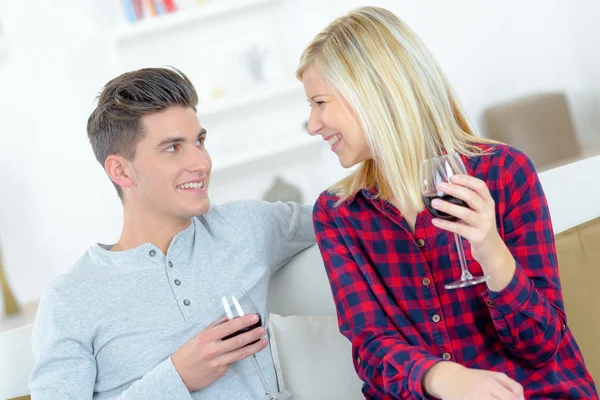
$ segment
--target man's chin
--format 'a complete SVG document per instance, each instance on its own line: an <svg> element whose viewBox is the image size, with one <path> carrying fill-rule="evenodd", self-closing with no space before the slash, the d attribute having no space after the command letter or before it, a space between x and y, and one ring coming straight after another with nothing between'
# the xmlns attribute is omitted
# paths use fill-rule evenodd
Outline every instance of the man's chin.
<svg viewBox="0 0 600 400"><path fill-rule="evenodd" d="M210 208L210 201L207 197L207 199L205 199L200 203L195 205L189 210L190 216L190 217L199 216L204 214L208 212Z"/></svg>

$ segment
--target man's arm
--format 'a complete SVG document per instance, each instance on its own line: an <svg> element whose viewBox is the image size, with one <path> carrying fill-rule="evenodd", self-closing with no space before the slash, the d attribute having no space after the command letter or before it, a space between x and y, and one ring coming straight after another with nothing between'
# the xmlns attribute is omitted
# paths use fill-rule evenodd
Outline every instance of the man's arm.
<svg viewBox="0 0 600 400"><path fill-rule="evenodd" d="M243 232L244 236L251 235L255 247L263 252L265 259L268 263L272 273L276 271L300 251L316 243L312 219L312 211L310 207L291 202L278 202L272 203L264 201L253 201L245 201L233 202L227 205L235 210L227 219L229 223L235 228ZM236 220L231 220L231 216L235 216Z"/></svg>
<svg viewBox="0 0 600 400"><path fill-rule="evenodd" d="M54 287L50 287L44 294L40 303L33 332L33 350L36 362L30 380L30 388L32 399L38 400L53 399L93 399L96 377L96 362L89 334L81 322L82 316L77 315L66 296ZM150 371L121 395L118 399L174 398L191 400L191 396L174 368L169 357Z"/></svg>
<svg viewBox="0 0 600 400"><path fill-rule="evenodd" d="M80 400L93 399L96 377L96 363L89 334L81 323L81 316L76 314L65 296L54 287L46 291L40 304L33 334L33 348L36 361L30 381L30 390L33 400L58 399L75 399ZM221 338L255 324L250 316L229 321L216 327L212 326L204 330L182 346L170 357L157 365L115 399L126 400L159 399L192 399L189 393L208 386L221 377L227 370L231 364L264 349L268 342L264 339L249 345L264 336L264 328L257 328L229 340L222 341Z"/></svg>

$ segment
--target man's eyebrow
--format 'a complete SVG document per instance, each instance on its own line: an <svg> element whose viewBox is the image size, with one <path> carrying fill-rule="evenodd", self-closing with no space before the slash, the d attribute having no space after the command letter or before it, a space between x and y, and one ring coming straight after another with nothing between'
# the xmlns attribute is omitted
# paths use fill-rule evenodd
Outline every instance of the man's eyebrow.
<svg viewBox="0 0 600 400"><path fill-rule="evenodd" d="M171 144L181 143L185 142L185 138L183 137L171 137L163 140L155 147L159 148L162 147L166 145ZM203 128L198 135L198 138L202 137L207 135L207 131Z"/></svg>

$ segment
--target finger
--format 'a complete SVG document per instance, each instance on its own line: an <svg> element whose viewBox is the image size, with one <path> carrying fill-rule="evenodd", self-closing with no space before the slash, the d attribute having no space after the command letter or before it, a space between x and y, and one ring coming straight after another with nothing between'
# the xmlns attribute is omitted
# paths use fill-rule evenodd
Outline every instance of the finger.
<svg viewBox="0 0 600 400"><path fill-rule="evenodd" d="M458 222L449 221L437 218L433 218L432 221L433 225L441 229L449 232L454 233L470 241L474 238L476 233L477 229L466 224Z"/></svg>
<svg viewBox="0 0 600 400"><path fill-rule="evenodd" d="M491 200L492 198L491 194L487 185L483 180L467 175L455 175L450 178L451 182L457 185L465 187L470 189L482 198L487 201Z"/></svg>
<svg viewBox="0 0 600 400"><path fill-rule="evenodd" d="M268 344L268 340L265 338L261 338L258 342L235 350L228 352L222 354L219 358L220 362L228 365L246 358L266 348Z"/></svg>
<svg viewBox="0 0 600 400"><path fill-rule="evenodd" d="M266 332L263 327L258 327L251 330L238 334L234 333L235 336L230 337L226 335L221 342L217 342L218 353L221 354L233 351L253 343L265 336Z"/></svg>
<svg viewBox="0 0 600 400"><path fill-rule="evenodd" d="M212 322L211 326L218 326L230 320L226 317L224 317L213 323Z"/></svg>
<svg viewBox="0 0 600 400"><path fill-rule="evenodd" d="M522 385L517 382L503 373L495 373L494 378L501 384L505 387L519 399L524 396L524 391Z"/></svg>
<svg viewBox="0 0 600 400"><path fill-rule="evenodd" d="M474 225L477 220L477 213L471 209L458 205L439 199L435 199L431 202L431 206L435 209L441 211L459 219L460 220L470 225Z"/></svg>
<svg viewBox="0 0 600 400"><path fill-rule="evenodd" d="M485 208L486 201L484 198L474 191L466 187L460 185L445 183L439 183L437 188L442 192L448 195L450 195L461 200L465 201L470 208L475 211L479 211Z"/></svg>
<svg viewBox="0 0 600 400"><path fill-rule="evenodd" d="M515 396L510 390L510 389L504 386L503 384L496 380L492 380L489 384L489 392L493 399L504 400L519 400Z"/></svg>
<svg viewBox="0 0 600 400"><path fill-rule="evenodd" d="M259 322L259 318L257 314L253 314L242 317L235 318L211 329L211 339L216 340L221 339L238 331L256 324Z"/></svg>

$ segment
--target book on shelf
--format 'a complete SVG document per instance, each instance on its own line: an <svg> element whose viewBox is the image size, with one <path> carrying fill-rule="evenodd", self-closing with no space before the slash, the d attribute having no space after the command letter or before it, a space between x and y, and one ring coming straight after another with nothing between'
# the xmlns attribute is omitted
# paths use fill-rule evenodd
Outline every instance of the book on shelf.
<svg viewBox="0 0 600 400"><path fill-rule="evenodd" d="M126 21L133 23L166 14L173 13L189 2L178 0L121 0L123 13Z"/></svg>

